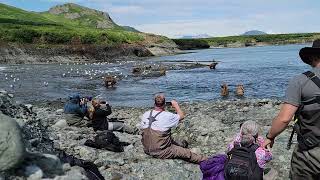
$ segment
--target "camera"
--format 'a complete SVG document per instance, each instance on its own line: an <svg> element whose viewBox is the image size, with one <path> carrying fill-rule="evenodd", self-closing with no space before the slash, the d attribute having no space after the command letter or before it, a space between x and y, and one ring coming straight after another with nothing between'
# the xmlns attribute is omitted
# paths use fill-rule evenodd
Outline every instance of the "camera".
<svg viewBox="0 0 320 180"><path fill-rule="evenodd" d="M168 106L172 106L172 103L170 102L165 102L165 105Z"/></svg>

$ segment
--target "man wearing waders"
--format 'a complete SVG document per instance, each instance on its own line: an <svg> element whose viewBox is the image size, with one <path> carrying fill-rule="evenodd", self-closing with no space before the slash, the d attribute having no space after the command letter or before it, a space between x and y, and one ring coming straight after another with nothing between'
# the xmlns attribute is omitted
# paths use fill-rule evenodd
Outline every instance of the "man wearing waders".
<svg viewBox="0 0 320 180"><path fill-rule="evenodd" d="M154 101L154 109L144 113L141 119L141 128L143 129L142 140L142 145L143 143L145 153L156 158L165 159L182 159L189 162L195 163L199 163L207 158L206 157L194 153L187 149L187 142L185 141L181 143L174 141L171 135L171 128L177 126L179 122L184 119L185 116L181 109L176 101L171 101L171 105L175 110L177 114L172 113L165 110L166 103L165 98L163 94L156 94Z"/></svg>
<svg viewBox="0 0 320 180"><path fill-rule="evenodd" d="M272 126L267 135L267 139L265 140L264 147L273 146L274 140L282 131L284 131L293 117L298 120L295 125L295 130L297 133L298 144L293 151L291 162L290 177L293 180L320 180L320 78L320 39L314 41L312 47L305 47L300 50L299 54L303 62L311 66L313 69L297 76L290 80L286 93L286 97L278 115L272 122Z"/></svg>

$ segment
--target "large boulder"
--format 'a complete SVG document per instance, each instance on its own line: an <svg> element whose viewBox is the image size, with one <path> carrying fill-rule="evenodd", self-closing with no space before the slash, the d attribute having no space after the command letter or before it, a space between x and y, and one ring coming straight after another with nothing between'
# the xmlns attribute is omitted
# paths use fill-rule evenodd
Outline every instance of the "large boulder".
<svg viewBox="0 0 320 180"><path fill-rule="evenodd" d="M24 159L25 151L25 147L22 138L21 131L19 126L15 120L9 117L4 115L0 112L0 172L5 171L16 166L17 165Z"/></svg>

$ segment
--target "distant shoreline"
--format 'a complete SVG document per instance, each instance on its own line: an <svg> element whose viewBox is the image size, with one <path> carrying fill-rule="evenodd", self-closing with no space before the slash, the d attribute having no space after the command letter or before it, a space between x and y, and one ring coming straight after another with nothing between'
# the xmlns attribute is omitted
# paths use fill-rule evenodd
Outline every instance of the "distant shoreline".
<svg viewBox="0 0 320 180"><path fill-rule="evenodd" d="M204 49L215 48L233 48L259 46L281 45L298 44L305 44L312 43L316 39L320 38L320 33L301 33L297 34L277 34L263 35L241 36L217 37L212 38L194 39L172 39L179 47L179 49L186 50Z"/></svg>

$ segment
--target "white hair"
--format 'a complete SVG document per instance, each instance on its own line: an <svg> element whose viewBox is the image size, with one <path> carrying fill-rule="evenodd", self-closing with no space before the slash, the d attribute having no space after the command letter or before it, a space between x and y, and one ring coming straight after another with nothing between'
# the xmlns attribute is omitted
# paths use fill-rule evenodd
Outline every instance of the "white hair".
<svg viewBox="0 0 320 180"><path fill-rule="evenodd" d="M250 121L246 121L242 124L240 134L241 132L241 145L246 146L250 145L255 142L256 139L259 131L259 127L257 123L254 121L248 120Z"/></svg>

